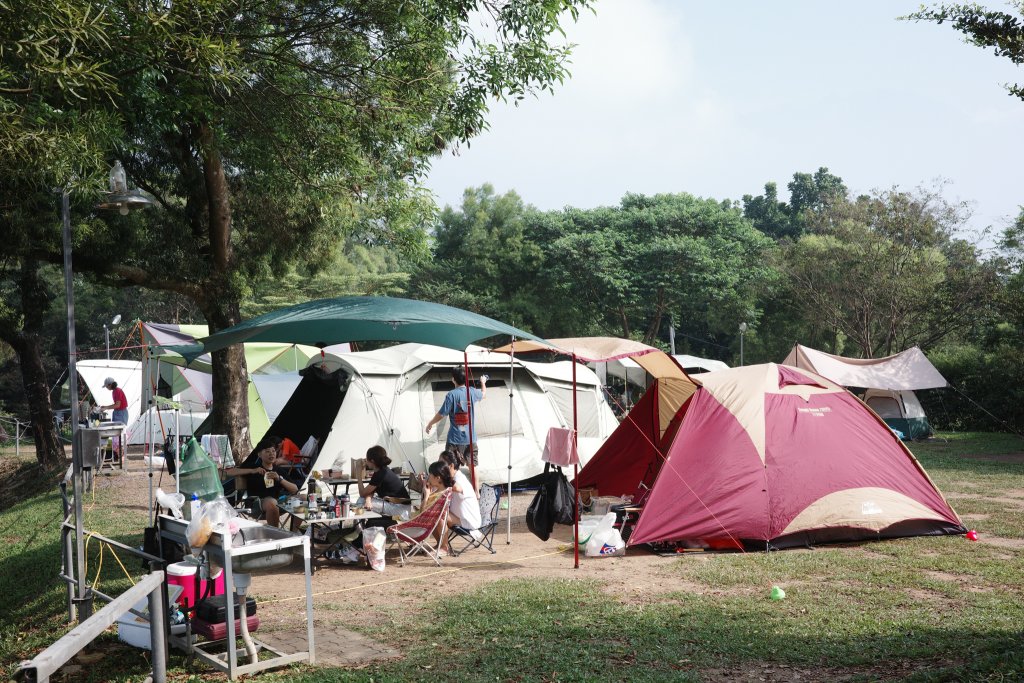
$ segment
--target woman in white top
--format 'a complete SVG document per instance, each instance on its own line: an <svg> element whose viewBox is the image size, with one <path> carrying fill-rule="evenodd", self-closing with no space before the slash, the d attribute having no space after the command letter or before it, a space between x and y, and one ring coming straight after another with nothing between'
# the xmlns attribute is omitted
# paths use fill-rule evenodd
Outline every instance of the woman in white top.
<svg viewBox="0 0 1024 683"><path fill-rule="evenodd" d="M478 529L482 524L478 494L467 477L462 472L460 468L464 462L461 454L455 451L445 450L440 457L440 461L445 463L449 468L454 478L453 493L450 506L448 523L449 527L457 525L470 530Z"/></svg>

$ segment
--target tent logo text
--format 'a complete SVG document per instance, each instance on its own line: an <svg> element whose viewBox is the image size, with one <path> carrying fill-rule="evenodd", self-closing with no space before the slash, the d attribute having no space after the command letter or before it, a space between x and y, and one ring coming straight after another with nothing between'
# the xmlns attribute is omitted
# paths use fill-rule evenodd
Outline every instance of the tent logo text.
<svg viewBox="0 0 1024 683"><path fill-rule="evenodd" d="M824 417L824 414L831 412L831 408L827 407L816 407L814 408L797 408L798 412L804 413L808 413L816 417Z"/></svg>

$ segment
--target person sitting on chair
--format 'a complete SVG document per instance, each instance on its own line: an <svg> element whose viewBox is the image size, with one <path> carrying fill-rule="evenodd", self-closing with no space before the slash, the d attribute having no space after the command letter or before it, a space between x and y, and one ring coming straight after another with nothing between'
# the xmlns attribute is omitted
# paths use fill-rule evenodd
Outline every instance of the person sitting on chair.
<svg viewBox="0 0 1024 683"><path fill-rule="evenodd" d="M275 452L274 468L279 469L289 481L299 486L306 480L306 474L299 465L302 461L300 450L290 438L267 434L261 439L260 443L265 446L270 446L274 448Z"/></svg>
<svg viewBox="0 0 1024 683"><path fill-rule="evenodd" d="M292 495L298 492L298 486L274 467L277 454L274 445L265 440L259 443L249 456L241 465L226 469L224 473L230 476L241 477L248 495L259 502L258 507L254 512L262 511L268 524L277 527L280 522L280 513L277 502L279 496L286 493Z"/></svg>
<svg viewBox="0 0 1024 683"><path fill-rule="evenodd" d="M449 510L448 522L449 527L458 526L472 530L478 529L482 523L479 498L476 491L470 481L460 469L465 463L459 453L451 451L443 451L440 456L439 461L447 465L454 481L452 487L453 493Z"/></svg>
<svg viewBox="0 0 1024 683"><path fill-rule="evenodd" d="M427 473L421 473L419 477L423 485L423 495L417 514L409 519L414 519L432 506L445 491L454 487L456 483L448 464L442 461L438 461L431 464L428 468ZM442 535L445 530L446 524L439 524L434 530L433 535L440 545ZM439 549L439 554L444 555L448 554L445 550Z"/></svg>
<svg viewBox="0 0 1024 683"><path fill-rule="evenodd" d="M396 517L407 518L411 510L409 492L397 474L389 469L391 460L382 446L378 445L368 449L366 455L366 464L373 473L368 483L364 484L365 470L360 470L356 473L358 493L364 500L365 507L388 517ZM394 519L388 519L387 524L393 523Z"/></svg>

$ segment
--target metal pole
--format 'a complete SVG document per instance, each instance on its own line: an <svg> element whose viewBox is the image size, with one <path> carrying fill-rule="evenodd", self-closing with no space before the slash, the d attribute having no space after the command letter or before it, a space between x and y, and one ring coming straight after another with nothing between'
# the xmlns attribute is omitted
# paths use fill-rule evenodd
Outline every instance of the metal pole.
<svg viewBox="0 0 1024 683"><path fill-rule="evenodd" d="M749 327L745 321L740 323L739 327L740 337L740 366L744 366L744 343L745 333Z"/></svg>
<svg viewBox="0 0 1024 683"><path fill-rule="evenodd" d="M573 537L574 541L574 568L579 569L579 515L578 466L578 462L574 462L574 479L573 483L574 497L573 508L574 506L574 533ZM574 450L578 451L578 421L577 398L577 356L573 352L572 359L573 406L573 442Z"/></svg>
<svg viewBox="0 0 1024 683"><path fill-rule="evenodd" d="M20 462L20 421L16 416L15 421L15 430L16 452L16 457Z"/></svg>
<svg viewBox="0 0 1024 683"><path fill-rule="evenodd" d="M507 495L506 500L508 505L507 524L507 544L511 544L511 525L512 503L511 495L512 477L512 428L514 389L514 347L515 337L513 336L511 341L510 362L509 399L509 405L508 460L508 470L507 474L508 480ZM500 516L500 509L498 513Z"/></svg>
<svg viewBox="0 0 1024 683"><path fill-rule="evenodd" d="M472 393L468 357L468 350L464 350L465 387L467 398L467 410L469 421L469 429L468 433L469 437L468 456L470 464L471 478L471 482L474 490L478 490L475 472L475 458L473 457L474 433L474 422Z"/></svg>
<svg viewBox="0 0 1024 683"><path fill-rule="evenodd" d="M92 615L91 597L87 586L85 573L84 526L82 516L83 475L81 446L77 437L79 428L78 383L76 364L76 344L74 314L69 193L66 185L61 191L61 204L67 325L69 362L68 362L73 469L76 563L75 577L76 583L76 602L80 607L79 622L84 621Z"/></svg>
<svg viewBox="0 0 1024 683"><path fill-rule="evenodd" d="M110 360L109 335L109 329L107 325L108 324L104 324L105 339L106 353L106 360Z"/></svg>
<svg viewBox="0 0 1024 683"><path fill-rule="evenodd" d="M167 656L167 605L160 585L155 589L150 591L148 598L150 621L150 641L152 656L152 666L153 672L152 683L166 683Z"/></svg>

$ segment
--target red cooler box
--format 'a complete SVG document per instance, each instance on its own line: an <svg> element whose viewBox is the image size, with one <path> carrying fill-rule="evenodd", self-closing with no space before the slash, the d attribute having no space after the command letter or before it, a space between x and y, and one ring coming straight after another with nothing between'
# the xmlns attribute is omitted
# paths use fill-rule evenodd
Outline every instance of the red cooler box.
<svg viewBox="0 0 1024 683"><path fill-rule="evenodd" d="M190 609L195 605L197 598L205 594L209 581L197 579L199 564L188 560L168 565L166 570L168 586L177 585L182 587L182 593L179 600L179 607L184 611ZM225 592L223 571L221 570L213 580L213 590L212 595L223 595Z"/></svg>

